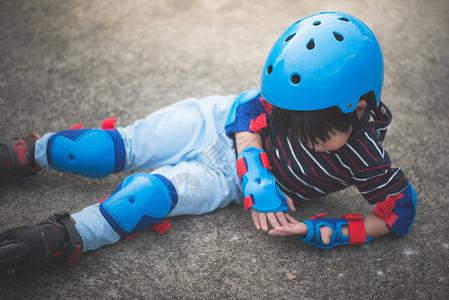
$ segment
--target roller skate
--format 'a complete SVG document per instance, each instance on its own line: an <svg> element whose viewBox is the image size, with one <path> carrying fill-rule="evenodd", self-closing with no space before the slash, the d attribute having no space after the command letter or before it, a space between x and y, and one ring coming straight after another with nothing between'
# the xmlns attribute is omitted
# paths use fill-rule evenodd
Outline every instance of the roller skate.
<svg viewBox="0 0 449 300"><path fill-rule="evenodd" d="M31 134L21 139L0 139L0 183L5 181L10 178L14 177L23 178L34 177L41 170L36 163L34 158L35 144L38 138L37 136Z"/></svg>
<svg viewBox="0 0 449 300"><path fill-rule="evenodd" d="M11 275L28 273L32 271L49 265L60 264L70 265L78 261L81 255L83 246L82 240L75 226L75 223L68 213L59 213L54 215L47 220L36 224L14 228L6 231L0 234L0 277L13 276Z"/></svg>

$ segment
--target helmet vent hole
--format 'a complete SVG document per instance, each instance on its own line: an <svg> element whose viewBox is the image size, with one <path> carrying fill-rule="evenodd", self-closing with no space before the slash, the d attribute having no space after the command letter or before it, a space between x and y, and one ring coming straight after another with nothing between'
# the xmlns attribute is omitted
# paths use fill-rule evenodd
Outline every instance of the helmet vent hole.
<svg viewBox="0 0 449 300"><path fill-rule="evenodd" d="M345 22L349 22L349 19L345 17L342 17L338 18L338 19Z"/></svg>
<svg viewBox="0 0 449 300"><path fill-rule="evenodd" d="M287 42L291 40L296 34L296 33L289 35L285 40L285 42Z"/></svg>
<svg viewBox="0 0 449 300"><path fill-rule="evenodd" d="M321 24L321 21L316 21L312 24L315 26L317 26Z"/></svg>
<svg viewBox="0 0 449 300"><path fill-rule="evenodd" d="M295 85L299 84L299 83L301 79L299 75L297 74L295 74L291 76L291 82Z"/></svg>
<svg viewBox="0 0 449 300"><path fill-rule="evenodd" d="M272 73L273 67L271 64L267 69L267 73L268 75Z"/></svg>
<svg viewBox="0 0 449 300"><path fill-rule="evenodd" d="M312 50L315 46L314 39L311 39L308 43L306 47L308 48L306 49Z"/></svg>
<svg viewBox="0 0 449 300"><path fill-rule="evenodd" d="M344 38L342 34L335 32L333 32L333 34L336 40L341 42L342 40L343 42Z"/></svg>

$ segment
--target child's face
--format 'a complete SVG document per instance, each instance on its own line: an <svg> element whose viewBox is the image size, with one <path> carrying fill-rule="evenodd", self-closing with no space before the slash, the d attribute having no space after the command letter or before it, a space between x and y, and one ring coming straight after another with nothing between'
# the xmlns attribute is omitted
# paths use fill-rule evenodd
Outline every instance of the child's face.
<svg viewBox="0 0 449 300"><path fill-rule="evenodd" d="M350 126L349 130L347 132L335 131L335 133L329 133L329 135L330 139L329 139L325 142L318 140L318 143L314 145L309 141L306 145L317 152L321 152L332 151L340 149L348 140L350 136L352 131L352 127Z"/></svg>

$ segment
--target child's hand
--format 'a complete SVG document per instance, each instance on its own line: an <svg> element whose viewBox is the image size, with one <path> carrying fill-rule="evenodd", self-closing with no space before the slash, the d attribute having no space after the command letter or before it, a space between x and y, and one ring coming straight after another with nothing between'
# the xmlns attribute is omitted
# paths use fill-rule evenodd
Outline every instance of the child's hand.
<svg viewBox="0 0 449 300"><path fill-rule="evenodd" d="M298 221L288 214L285 214L285 218L287 219L287 224L283 224L283 225L270 230L269 233L271 235L282 236L286 236L294 234L305 235L307 234L307 225L303 223Z"/></svg>
<svg viewBox="0 0 449 300"><path fill-rule="evenodd" d="M286 214L283 212L263 213L256 210L250 207L251 213L255 227L259 230L268 231L268 223L274 228L282 226L290 224L289 223L285 216ZM287 201L287 205L290 211L294 211L296 210L292 199L286 195ZM267 221L268 218L268 222Z"/></svg>
<svg viewBox="0 0 449 300"><path fill-rule="evenodd" d="M298 221L292 217L288 214L285 214L286 219L288 220L288 224L278 227L273 229L268 232L270 235L279 236L286 236L294 234L307 235L308 230L307 229L307 225L303 223ZM331 228L327 226L320 227L320 232L321 238L324 244L329 244L331 238L333 233Z"/></svg>

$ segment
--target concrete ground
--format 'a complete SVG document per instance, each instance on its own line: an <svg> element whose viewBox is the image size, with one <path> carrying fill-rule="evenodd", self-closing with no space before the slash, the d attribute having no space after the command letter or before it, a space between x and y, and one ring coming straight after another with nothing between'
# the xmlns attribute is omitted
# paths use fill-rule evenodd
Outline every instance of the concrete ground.
<svg viewBox="0 0 449 300"><path fill-rule="evenodd" d="M385 144L395 165L400 165L418 192L419 211L410 234L402 239L391 236L379 238L364 246L339 247L324 251L300 243L298 237L276 238L255 230L248 214L240 207L233 205L206 215L171 218L172 229L162 236L149 229L135 238L85 254L79 263L70 267L56 267L20 277L5 279L0 282L0 299L90 298L209 299L233 298L276 299L363 299L367 298L398 299L447 299L449 292L449 211L448 207L449 155L449 83L449 1L249 1L229 0L105 1L10 0L0 2L0 137L8 137L62 130L82 121L86 128L99 127L102 119L115 115L122 127L166 105L188 97L200 98L212 94L236 94L244 90L258 87L264 60L276 38L296 19L321 11L337 10L355 15L373 29L383 49L385 64L383 99L394 113L394 120ZM74 175L42 171L35 179L26 181L14 180L0 186L0 230L39 221L58 211L75 212L109 195L126 173L99 180L90 180ZM326 210L331 217L348 212L368 213L373 209L351 188L302 207L293 215L301 220Z"/></svg>

